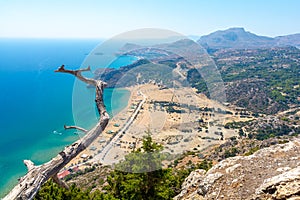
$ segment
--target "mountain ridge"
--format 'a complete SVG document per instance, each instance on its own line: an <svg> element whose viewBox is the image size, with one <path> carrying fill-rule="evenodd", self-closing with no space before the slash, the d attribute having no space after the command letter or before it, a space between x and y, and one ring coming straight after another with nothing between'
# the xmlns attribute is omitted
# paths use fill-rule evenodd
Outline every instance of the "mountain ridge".
<svg viewBox="0 0 300 200"><path fill-rule="evenodd" d="M241 27L234 27L224 30L219 30L211 33L207 35L201 36L197 42L207 49L229 49L227 48L236 49L250 49L265 48L276 47L289 46L293 46L300 47L300 34L294 34L274 37L270 37L258 35L246 30Z"/></svg>

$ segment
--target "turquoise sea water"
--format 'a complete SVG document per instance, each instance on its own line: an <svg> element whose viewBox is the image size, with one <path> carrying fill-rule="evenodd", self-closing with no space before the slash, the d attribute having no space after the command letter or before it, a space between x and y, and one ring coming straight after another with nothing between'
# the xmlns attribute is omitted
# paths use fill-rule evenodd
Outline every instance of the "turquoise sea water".
<svg viewBox="0 0 300 200"><path fill-rule="evenodd" d="M0 147L0 198L17 183L17 178L25 174L26 169L22 161L27 158L38 164L44 163L59 152L65 145L69 144L78 139L72 130L65 131L62 126L65 124L74 125L72 102L72 98L74 82L74 77L68 74L58 74L53 72L59 65L64 64L71 68L79 68L86 55L101 41L99 40L61 40L17 39L0 39ZM104 96L109 112L118 111L125 107L130 94L127 90L118 90L106 89ZM135 59L123 57L112 63L111 67L117 67L128 64ZM87 115L81 125L89 129L96 121L96 119ZM94 95L94 89L87 89L92 99ZM111 101L112 93L115 100Z"/></svg>

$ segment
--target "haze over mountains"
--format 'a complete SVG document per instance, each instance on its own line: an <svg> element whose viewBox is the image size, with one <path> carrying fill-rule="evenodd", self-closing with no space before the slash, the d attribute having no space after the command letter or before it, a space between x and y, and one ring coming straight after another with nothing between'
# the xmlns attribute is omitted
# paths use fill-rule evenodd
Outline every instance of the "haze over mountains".
<svg viewBox="0 0 300 200"><path fill-rule="evenodd" d="M205 36L200 37L198 41L204 48L209 49L222 49L226 48L239 49L247 49L266 48L280 46L280 47L285 46L295 46L300 47L300 34L295 34L283 36L273 37L260 36L253 33L247 31L243 28L230 28L226 30L221 30L217 31Z"/></svg>

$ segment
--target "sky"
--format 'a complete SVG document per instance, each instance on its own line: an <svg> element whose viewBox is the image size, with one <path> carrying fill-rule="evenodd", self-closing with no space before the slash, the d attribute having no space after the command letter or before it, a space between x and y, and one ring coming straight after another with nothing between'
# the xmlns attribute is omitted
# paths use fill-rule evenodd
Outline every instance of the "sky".
<svg viewBox="0 0 300 200"><path fill-rule="evenodd" d="M186 35L206 35L217 30L223 30L232 27L243 27L248 31L261 35L270 36L275 36L300 33L300 0L25 0L0 0L0 37L27 38L108 38L124 32L142 28L153 28L168 29Z"/></svg>

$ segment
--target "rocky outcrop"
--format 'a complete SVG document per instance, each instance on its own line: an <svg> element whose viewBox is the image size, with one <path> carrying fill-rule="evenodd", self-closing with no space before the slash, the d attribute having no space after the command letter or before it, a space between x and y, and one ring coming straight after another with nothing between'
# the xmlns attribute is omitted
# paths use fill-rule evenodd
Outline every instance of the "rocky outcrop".
<svg viewBox="0 0 300 200"><path fill-rule="evenodd" d="M182 186L182 190L180 194L173 199L177 200L188 199L249 199L257 200L262 199L300 199L300 139L299 137L288 143L275 145L261 150L249 156L239 156L226 159L215 165L215 166L205 173L201 170L193 171L186 179Z"/></svg>
<svg viewBox="0 0 300 200"><path fill-rule="evenodd" d="M185 195L196 191L199 186L200 181L204 178L206 171L202 169L198 169L194 171L187 177L182 185L182 188L181 193L174 199L182 199Z"/></svg>
<svg viewBox="0 0 300 200"><path fill-rule="evenodd" d="M263 184L256 190L256 193L258 198L262 196L266 197L270 197L276 199L285 199L291 197L295 195L298 195L300 200L300 166L297 167L291 170L289 167L281 168L276 169L279 171L282 171L289 170L281 174L265 180Z"/></svg>

